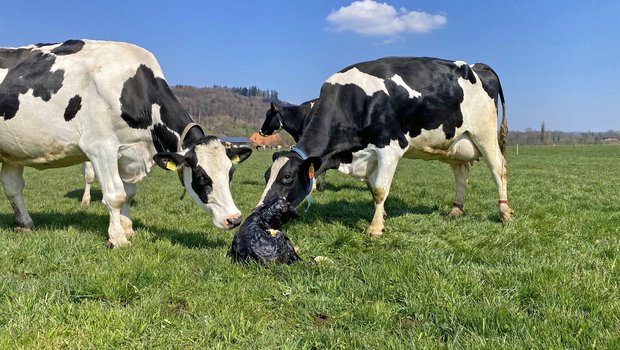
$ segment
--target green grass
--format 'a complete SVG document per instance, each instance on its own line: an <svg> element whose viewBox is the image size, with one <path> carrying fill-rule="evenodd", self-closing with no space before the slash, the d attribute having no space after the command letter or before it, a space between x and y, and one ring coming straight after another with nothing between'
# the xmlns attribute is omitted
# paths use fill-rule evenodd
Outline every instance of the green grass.
<svg viewBox="0 0 620 350"><path fill-rule="evenodd" d="M620 146L545 146L508 149L509 197L515 212L513 224L503 227L498 221L496 190L486 165L479 162L472 168L465 206L467 217L447 219L454 193L453 176L448 166L442 163L404 160L399 167L387 205L386 235L378 240L369 240L364 233L374 210L365 184L335 172L328 173L328 191L313 194L313 205L301 218L284 227L305 261L291 266L243 266L231 263L226 254L235 231L215 230L208 217L187 198L179 202L181 190L175 175L157 169L140 184L132 212L137 233L129 248L110 250L104 247L108 218L98 190L93 192L93 204L87 210L79 207L82 185L79 167L46 171L26 170L26 203L38 229L32 232L14 232L12 212L6 199L0 203L0 348L82 348L329 349L498 348L519 349L620 348L620 185ZM232 187L237 206L247 215L263 191L263 173L270 162L271 152L255 152L236 172ZM334 263L313 263L313 256L328 256Z"/></svg>

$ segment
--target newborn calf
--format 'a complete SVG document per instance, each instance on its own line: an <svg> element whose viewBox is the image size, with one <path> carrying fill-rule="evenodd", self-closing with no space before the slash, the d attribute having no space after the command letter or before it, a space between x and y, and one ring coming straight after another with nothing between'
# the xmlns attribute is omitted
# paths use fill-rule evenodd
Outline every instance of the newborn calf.
<svg viewBox="0 0 620 350"><path fill-rule="evenodd" d="M300 259L287 236L278 229L289 219L298 217L296 210L284 197L276 197L265 204L255 208L242 225L239 230L235 235L230 252L230 255L238 262L247 262L250 257L260 263L265 264L276 262L291 264Z"/></svg>

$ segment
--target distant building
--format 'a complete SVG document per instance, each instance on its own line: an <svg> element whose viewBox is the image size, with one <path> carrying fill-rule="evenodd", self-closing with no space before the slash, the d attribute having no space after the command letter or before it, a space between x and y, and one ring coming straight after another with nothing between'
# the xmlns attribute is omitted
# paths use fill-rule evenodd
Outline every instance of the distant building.
<svg viewBox="0 0 620 350"><path fill-rule="evenodd" d="M221 137L220 140L223 145L227 148L236 147L249 146L252 144L251 143L250 139L242 137Z"/></svg>
<svg viewBox="0 0 620 350"><path fill-rule="evenodd" d="M272 148L273 147L281 144L282 140L281 136L278 134L276 134L268 136L261 136L258 132L254 132L249 139L255 147L261 146L266 147Z"/></svg>

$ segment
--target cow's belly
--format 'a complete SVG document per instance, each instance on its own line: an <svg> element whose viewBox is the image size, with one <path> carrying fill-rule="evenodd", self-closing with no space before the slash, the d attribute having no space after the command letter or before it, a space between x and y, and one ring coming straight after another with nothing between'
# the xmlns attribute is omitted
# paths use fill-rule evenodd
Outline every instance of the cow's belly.
<svg viewBox="0 0 620 350"><path fill-rule="evenodd" d="M66 139L50 137L44 133L39 134L33 133L29 135L24 135L24 133L7 133L6 128L0 128L0 161L17 165L30 166L38 169L55 168L70 166L81 163L87 159L77 143Z"/></svg>
<svg viewBox="0 0 620 350"><path fill-rule="evenodd" d="M423 132L420 136L409 140L409 146L403 157L412 159L433 160L438 160L450 163L472 162L479 159L481 155L478 149L466 132L459 135L452 139L446 139L445 135L441 129Z"/></svg>
<svg viewBox="0 0 620 350"><path fill-rule="evenodd" d="M341 163L338 168L338 171L344 174L350 175L354 177L362 180L366 180L376 167L377 163L377 154L374 144L364 149L353 153L352 156L352 163Z"/></svg>

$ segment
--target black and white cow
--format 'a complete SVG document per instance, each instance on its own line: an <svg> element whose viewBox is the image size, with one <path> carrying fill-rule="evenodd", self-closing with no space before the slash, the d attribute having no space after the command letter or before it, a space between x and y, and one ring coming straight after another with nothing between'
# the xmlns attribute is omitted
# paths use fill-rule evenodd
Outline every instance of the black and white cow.
<svg viewBox="0 0 620 350"><path fill-rule="evenodd" d="M269 110L267 111L265 119L259 131L260 136L267 136L272 135L282 129L288 132L297 143L299 141L305 125L313 109L319 99L312 99L314 100L307 101L297 106L279 106L272 103ZM326 172L323 172L319 177L319 189L325 188L326 182Z"/></svg>
<svg viewBox="0 0 620 350"><path fill-rule="evenodd" d="M451 215L463 215L463 201L470 164L482 156L490 169L498 189L500 218L502 222L510 222L511 212L507 199L506 162L503 155L506 131L506 118L504 109L499 142L497 132L497 110L498 97L504 107L504 99L498 76L489 66L482 64L469 65L461 61L456 62L432 58L389 57L355 64L329 77L323 85L319 98L303 128L302 135L294 151L275 154L273 163L267 174L268 181L258 205L275 196L284 196L294 204L299 204L308 193L309 184L308 167L313 163L318 174L332 168L366 181L374 197L375 213L367 233L373 236L381 235L384 230L384 206L398 162L402 157L446 162L452 167L456 182L456 194Z"/></svg>
<svg viewBox="0 0 620 350"><path fill-rule="evenodd" d="M0 160L2 167L0 178L6 194L14 210L18 228L33 228L33 222L25 207L22 194L24 186L23 173L24 165L40 169L63 167L91 160L103 192L103 201L108 208L110 216L108 245L115 247L129 244L127 237L133 235L132 222L129 216L129 204L136 191L136 183L149 173L154 163L166 169L181 169L185 188L200 207L211 215L215 226L229 230L241 223L241 214L231 196L229 184L234 168L230 158L242 160L250 155L251 149L234 149L227 152L216 137L204 135L173 95L154 56L145 49L126 43L80 40L70 40L59 44L39 44L16 48L0 48Z"/></svg>

